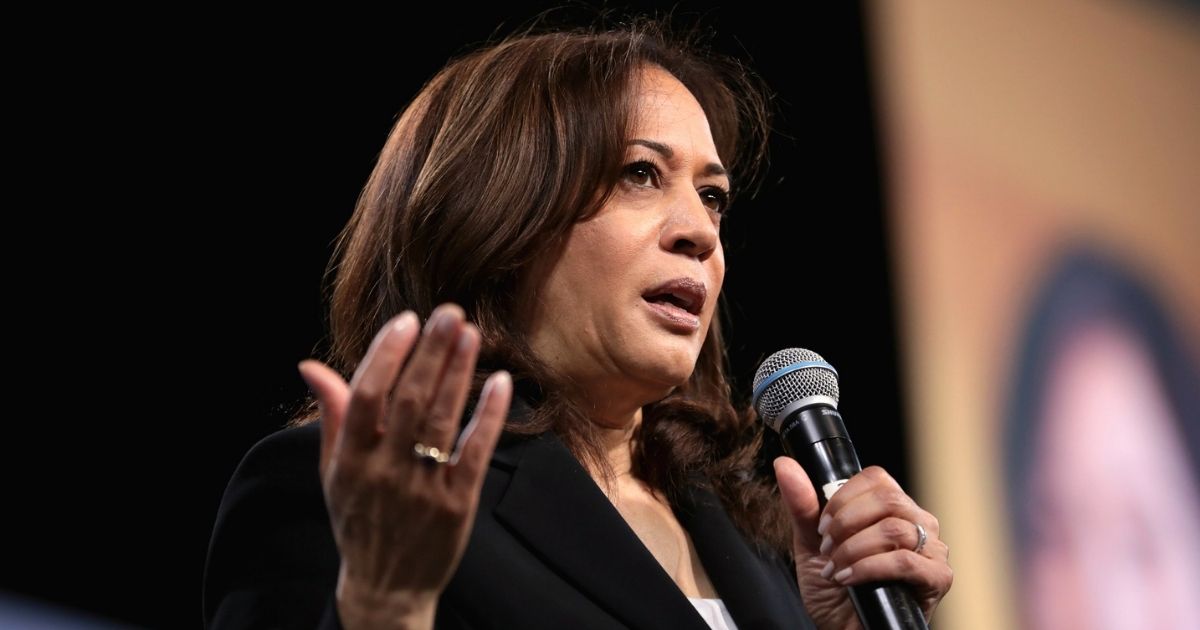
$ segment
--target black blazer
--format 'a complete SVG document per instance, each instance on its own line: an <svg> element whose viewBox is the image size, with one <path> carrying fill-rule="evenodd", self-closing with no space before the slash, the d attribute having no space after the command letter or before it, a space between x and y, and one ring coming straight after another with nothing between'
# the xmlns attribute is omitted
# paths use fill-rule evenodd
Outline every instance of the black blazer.
<svg viewBox="0 0 1200 630"><path fill-rule="evenodd" d="M459 567L438 603L437 628L558 629L671 628L705 630L709 627L560 439L550 433L532 438L501 440L487 473L473 530ZM340 562L329 524L318 474L320 427L315 424L277 431L257 443L238 466L222 499L208 552L204 578L203 609L206 627L215 630L242 628L340 628L333 595ZM740 630L813 627L802 605L790 558L758 551L739 534L713 493L694 487L673 508L681 524L688 530L710 579Z"/></svg>

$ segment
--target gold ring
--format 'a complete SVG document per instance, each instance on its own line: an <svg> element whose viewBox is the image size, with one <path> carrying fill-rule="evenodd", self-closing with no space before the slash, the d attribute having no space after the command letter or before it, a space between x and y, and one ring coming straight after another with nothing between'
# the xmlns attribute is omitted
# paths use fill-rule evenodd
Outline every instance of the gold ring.
<svg viewBox="0 0 1200 630"><path fill-rule="evenodd" d="M422 461L431 464L442 464L448 462L450 458L450 452L434 447L427 446L419 442L416 442L413 449L417 457Z"/></svg>

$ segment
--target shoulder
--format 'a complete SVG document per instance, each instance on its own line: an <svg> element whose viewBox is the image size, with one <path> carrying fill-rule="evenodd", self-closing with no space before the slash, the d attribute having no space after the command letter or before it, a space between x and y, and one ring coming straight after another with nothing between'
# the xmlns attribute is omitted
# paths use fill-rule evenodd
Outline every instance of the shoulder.
<svg viewBox="0 0 1200 630"><path fill-rule="evenodd" d="M278 430L262 438L247 451L232 476L226 491L226 496L231 491L243 491L266 485L283 487L294 486L300 487L312 483L319 485L318 469L320 445L320 421L305 425Z"/></svg>
<svg viewBox="0 0 1200 630"><path fill-rule="evenodd" d="M315 422L307 425L282 429L263 437L247 451L235 469L226 487L217 517L218 525L225 518L231 517L230 510L243 507L244 499L252 497L262 499L280 495L309 495L320 492L319 472L320 426Z"/></svg>
<svg viewBox="0 0 1200 630"><path fill-rule="evenodd" d="M320 485L319 472L320 427L316 422L308 425L283 429L264 437L248 450L235 470L227 486L218 511L215 528L219 531L231 521L256 530L266 528L284 517L294 519L304 516L325 518L325 507ZM262 521L246 519L246 512L269 514L272 518Z"/></svg>
<svg viewBox="0 0 1200 630"><path fill-rule="evenodd" d="M306 619L309 626L323 616L336 581L339 560L329 524L318 474L320 427L316 423L277 431L261 439L247 452L232 475L219 506L205 564L203 602L206 627L249 627L254 624Z"/></svg>

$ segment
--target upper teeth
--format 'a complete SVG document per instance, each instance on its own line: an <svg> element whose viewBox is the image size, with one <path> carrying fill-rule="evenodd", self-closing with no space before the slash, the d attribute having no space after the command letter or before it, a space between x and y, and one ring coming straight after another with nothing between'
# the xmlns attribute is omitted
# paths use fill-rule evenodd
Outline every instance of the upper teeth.
<svg viewBox="0 0 1200 630"><path fill-rule="evenodd" d="M671 293L669 293L662 296L677 303L676 306L684 310L689 310L692 302L688 297L682 295Z"/></svg>

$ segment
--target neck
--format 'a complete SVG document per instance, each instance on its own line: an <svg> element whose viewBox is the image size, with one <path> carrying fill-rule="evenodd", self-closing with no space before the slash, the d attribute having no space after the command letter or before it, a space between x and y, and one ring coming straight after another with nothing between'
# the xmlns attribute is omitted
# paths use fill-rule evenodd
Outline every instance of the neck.
<svg viewBox="0 0 1200 630"><path fill-rule="evenodd" d="M632 467L632 454L634 443L634 436L640 426L642 419L642 409L638 407L621 413L610 413L599 416L593 416L592 420L597 426L605 462L613 474L613 481L619 481L631 475ZM603 476L599 470L591 470L592 476L604 486Z"/></svg>
<svg viewBox="0 0 1200 630"><path fill-rule="evenodd" d="M634 434L640 426L642 418L642 412L640 407L623 427L611 428L607 425L601 429L601 438L607 461L614 474L618 477L630 475L632 468L632 454L634 443Z"/></svg>
<svg viewBox="0 0 1200 630"><path fill-rule="evenodd" d="M601 470L591 465L587 466L590 474L606 492L616 490L618 484L635 482L632 473L632 456L635 438L643 419L643 406L661 398L670 393L671 387L662 392L647 389L629 393L612 384L608 387L586 390L583 396L590 420L598 430L604 461L613 475L606 479ZM603 392L607 395L592 395L596 391ZM627 395L617 395L618 390Z"/></svg>

